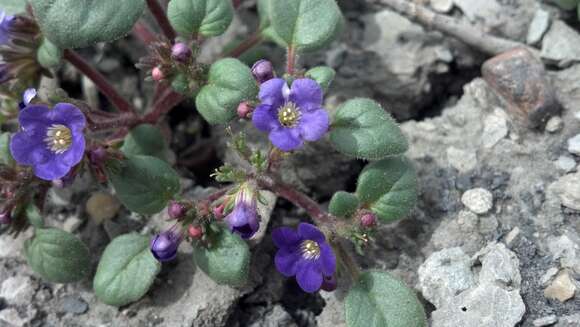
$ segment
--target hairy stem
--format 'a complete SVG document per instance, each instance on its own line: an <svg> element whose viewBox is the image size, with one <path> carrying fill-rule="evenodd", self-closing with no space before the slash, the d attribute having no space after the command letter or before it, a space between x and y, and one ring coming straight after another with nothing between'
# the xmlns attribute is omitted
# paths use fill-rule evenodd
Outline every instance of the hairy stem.
<svg viewBox="0 0 580 327"><path fill-rule="evenodd" d="M159 121L160 118L168 113L186 98L182 95L169 89L167 89L163 95L157 100L153 106L153 110L145 116L142 120L144 122L153 124Z"/></svg>
<svg viewBox="0 0 580 327"><path fill-rule="evenodd" d="M164 34L170 41L174 40L176 36L176 32L171 25L163 8L159 3L158 0L147 0L147 4L151 13L153 15Z"/></svg>
<svg viewBox="0 0 580 327"><path fill-rule="evenodd" d="M106 79L103 75L92 67L79 55L75 52L68 49L64 51L64 58L74 66L91 80L96 86L109 100L113 105L123 112L130 112L134 115L136 115L136 111L134 107L118 93L115 89Z"/></svg>
<svg viewBox="0 0 580 327"><path fill-rule="evenodd" d="M147 45L151 43L156 40L156 38L155 34L151 31L147 25L140 21L139 21L134 25L133 30L133 34L146 45Z"/></svg>
<svg viewBox="0 0 580 327"><path fill-rule="evenodd" d="M287 52L287 72L289 75L293 75L294 73L296 58L295 49L292 47L288 47Z"/></svg>
<svg viewBox="0 0 580 327"><path fill-rule="evenodd" d="M227 52L225 56L228 57L232 57L236 58L239 57L247 51L259 44L264 40L262 36L259 32L252 35L247 39L245 40L236 47L233 49Z"/></svg>
<svg viewBox="0 0 580 327"><path fill-rule="evenodd" d="M122 113L108 118L100 119L89 119L88 124L88 128L93 131L102 131L106 130L119 129L125 127L131 127L138 124L140 122L140 118L134 114L128 113Z"/></svg>

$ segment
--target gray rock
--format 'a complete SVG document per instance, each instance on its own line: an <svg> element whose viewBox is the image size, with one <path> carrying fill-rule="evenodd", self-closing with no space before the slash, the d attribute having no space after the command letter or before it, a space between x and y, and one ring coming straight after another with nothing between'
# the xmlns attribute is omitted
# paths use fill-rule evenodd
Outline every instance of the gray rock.
<svg viewBox="0 0 580 327"><path fill-rule="evenodd" d="M496 109L492 114L485 118L484 124L484 128L482 136L482 143L483 147L489 149L496 145L499 141L507 136L509 131L508 126L507 118L505 112L500 109Z"/></svg>
<svg viewBox="0 0 580 327"><path fill-rule="evenodd" d="M559 199L564 206L575 210L580 210L580 172L577 173L565 175L561 177L556 181L549 186L549 191L554 193Z"/></svg>
<svg viewBox="0 0 580 327"><path fill-rule="evenodd" d="M316 318L316 322L318 327L347 327L345 319L344 308L344 302L338 298L345 296L338 291L330 293L324 292L321 293L322 298L325 300L325 307L321 314Z"/></svg>
<svg viewBox="0 0 580 327"><path fill-rule="evenodd" d="M461 247L464 252L469 255L475 254L485 244L484 239L479 228L480 222L480 218L475 214L467 210L462 210L455 217L441 221L441 223L433 233L430 242L433 247L436 251L448 248L457 247Z"/></svg>
<svg viewBox="0 0 580 327"><path fill-rule="evenodd" d="M569 139L568 139L567 143L568 147L568 151L573 154L578 155L580 156L580 134L579 134L575 136Z"/></svg>
<svg viewBox="0 0 580 327"><path fill-rule="evenodd" d="M521 284L521 277L519 267L519 261L515 253L511 251L502 243L492 243L475 255L476 258L480 261L482 266L479 275L479 284L501 284L507 289L519 289Z"/></svg>
<svg viewBox="0 0 580 327"><path fill-rule="evenodd" d="M555 315L550 315L540 318L536 319L533 321L533 325L536 327L540 327L547 326L554 324L558 321L558 317Z"/></svg>
<svg viewBox="0 0 580 327"><path fill-rule="evenodd" d="M566 231L564 234L558 237L551 237L547 239L548 249L554 260L559 261L560 267L573 269L576 273L580 274L580 239L578 235L575 231Z"/></svg>
<svg viewBox="0 0 580 327"><path fill-rule="evenodd" d="M548 269L545 274L541 277L540 282L542 286L547 286L553 279L557 274L559 270L559 269L555 267L551 267L553 268Z"/></svg>
<svg viewBox="0 0 580 327"><path fill-rule="evenodd" d="M546 131L551 133L555 133L562 129L563 125L563 120L558 116L553 116L555 117L550 118L546 124L545 129Z"/></svg>
<svg viewBox="0 0 580 327"><path fill-rule="evenodd" d="M556 20L552 24L550 28L543 39L542 46L541 57L545 59L556 63L561 67L569 66L571 63L580 61L580 35L573 29L560 20Z"/></svg>
<svg viewBox="0 0 580 327"><path fill-rule="evenodd" d="M445 13L449 12L453 7L454 3L453 0L430 0L430 4L433 9L438 12Z"/></svg>
<svg viewBox="0 0 580 327"><path fill-rule="evenodd" d="M580 326L580 314L574 314L572 315L564 316L560 317L558 323L554 326L557 327L576 327Z"/></svg>
<svg viewBox="0 0 580 327"><path fill-rule="evenodd" d="M561 170L567 173L573 171L577 164L575 160L572 158L568 156L562 155L556 161L556 166Z"/></svg>
<svg viewBox="0 0 580 327"><path fill-rule="evenodd" d="M453 147L449 147L447 150L447 157L450 165L456 169L461 172L467 172L473 169L477 166L477 155L475 151L469 150L463 150Z"/></svg>
<svg viewBox="0 0 580 327"><path fill-rule="evenodd" d="M550 24L550 16L549 12L540 8L537 9L533 19L529 27L526 42L531 45L535 45L539 43L546 32Z"/></svg>
<svg viewBox="0 0 580 327"><path fill-rule="evenodd" d="M89 309L89 305L87 303L84 299L77 295L67 295L61 300L60 304L60 308L61 312L74 314L79 315L86 313Z"/></svg>
<svg viewBox="0 0 580 327"><path fill-rule="evenodd" d="M28 326L37 313L36 309L32 309L28 311L24 312L20 312L13 308L8 308L0 311L0 326L13 327L21 327Z"/></svg>
<svg viewBox="0 0 580 327"><path fill-rule="evenodd" d="M471 268L471 259L459 248L450 248L434 253L423 263L419 269L419 286L424 297L438 308L443 306L456 295L474 286L475 280Z"/></svg>
<svg viewBox="0 0 580 327"><path fill-rule="evenodd" d="M288 312L284 310L284 308L280 305L275 305L272 310L268 312L259 320L253 323L249 327L278 327L282 326L293 327L297 327L297 325L292 318Z"/></svg>
<svg viewBox="0 0 580 327"><path fill-rule="evenodd" d="M37 286L36 282L31 279L30 277L22 275L16 275L16 276L8 278L1 283L0 290L0 297L5 299L9 304L25 305L30 303L35 293Z"/></svg>
<svg viewBox="0 0 580 327"><path fill-rule="evenodd" d="M492 193L485 189L481 188L477 188L466 191L462 196L461 200L464 205L471 211L477 214L485 214L490 211L493 206L493 197Z"/></svg>
<svg viewBox="0 0 580 327"><path fill-rule="evenodd" d="M443 306L432 313L432 327L513 327L521 320L525 312L525 306L518 290L509 291L494 284L484 284L466 291L453 298Z"/></svg>

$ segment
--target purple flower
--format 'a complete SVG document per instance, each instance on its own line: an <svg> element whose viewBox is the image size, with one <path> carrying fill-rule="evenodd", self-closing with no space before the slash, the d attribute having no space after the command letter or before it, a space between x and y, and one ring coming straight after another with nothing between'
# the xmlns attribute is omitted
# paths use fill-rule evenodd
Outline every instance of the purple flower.
<svg viewBox="0 0 580 327"><path fill-rule="evenodd" d="M169 205L167 209L169 217L172 219L179 219L183 218L186 214L187 213L187 209L185 205L177 201L171 201L170 200Z"/></svg>
<svg viewBox="0 0 580 327"><path fill-rule="evenodd" d="M323 94L322 89L315 81L307 78L294 80L290 89L284 79L276 78L263 83L260 88L259 96L261 103L253 113L253 122L256 128L269 133L270 140L279 150L288 151L294 150L303 146L303 141L315 141L319 139L327 132L329 125L329 117L326 111L322 108Z"/></svg>
<svg viewBox="0 0 580 327"><path fill-rule="evenodd" d="M229 227L230 231L239 235L245 239L251 238L258 230L260 226L260 218L257 211L257 199L254 191L244 186L243 185L238 193L237 193L235 201L234 208L230 214L225 217L225 220Z"/></svg>
<svg viewBox="0 0 580 327"><path fill-rule="evenodd" d="M269 60L262 59L255 62L251 69L252 74L256 81L261 84L265 82L274 78L274 72L272 63Z"/></svg>
<svg viewBox="0 0 580 327"><path fill-rule="evenodd" d="M30 88L26 89L22 96L22 101L19 105L20 109L23 109L30 104L33 99L37 96L37 90L33 88Z"/></svg>
<svg viewBox="0 0 580 327"><path fill-rule="evenodd" d="M0 10L0 45L3 45L8 43L10 39L10 29L11 25L14 20L14 16L7 15L4 11Z"/></svg>
<svg viewBox="0 0 580 327"><path fill-rule="evenodd" d="M82 160L85 148L85 141L83 133L86 122L84 115L77 107L67 103L59 103L52 109L43 105L31 105L22 110L19 115L19 120L21 127L21 132L15 134L11 139L10 148L12 155L19 164L33 167L36 176L45 180L61 179L76 165Z"/></svg>
<svg viewBox="0 0 580 327"><path fill-rule="evenodd" d="M287 227L282 227L273 231L272 235L274 243L279 249L275 257L275 264L278 271L287 277L295 276L300 287L306 292L312 293L317 291L322 287L324 278L332 278L336 268L336 258L331 248L327 243L324 234L313 225L305 223L301 223L298 227L297 231Z"/></svg>
<svg viewBox="0 0 580 327"><path fill-rule="evenodd" d="M170 229L155 236L152 240L150 245L150 249L152 253L157 260L161 262L170 261L176 257L178 248L183 238L181 234L178 230L178 226L174 225Z"/></svg>
<svg viewBox="0 0 580 327"><path fill-rule="evenodd" d="M187 63L187 61L191 58L192 54L192 50L191 49L187 44L182 42L178 42L172 46L171 53L172 57L177 61L183 63Z"/></svg>

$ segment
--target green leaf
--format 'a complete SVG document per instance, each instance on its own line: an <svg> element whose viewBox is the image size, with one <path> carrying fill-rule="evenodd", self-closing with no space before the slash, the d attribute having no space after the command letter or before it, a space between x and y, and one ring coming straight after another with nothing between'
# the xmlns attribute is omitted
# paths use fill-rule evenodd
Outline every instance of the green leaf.
<svg viewBox="0 0 580 327"><path fill-rule="evenodd" d="M393 157L371 163L365 167L359 176L357 186L356 193L362 205L370 209L384 222L391 222L402 218L408 214L415 205L417 196L416 173L411 162L407 159L403 157Z"/></svg>
<svg viewBox="0 0 580 327"><path fill-rule="evenodd" d="M320 85L325 92L327 91L335 77L336 73L334 69L326 66L319 66L311 69L306 72L305 76L314 80Z"/></svg>
<svg viewBox="0 0 580 327"><path fill-rule="evenodd" d="M26 241L24 245L25 253L28 263L32 269L44 279L50 282L59 283L66 283L79 281L89 273L90 269L90 256L89 251L86 245L73 235L62 230L51 228L45 229L36 229L35 237Z"/></svg>
<svg viewBox="0 0 580 327"><path fill-rule="evenodd" d="M277 35L271 23L271 4L273 0L258 0L257 5L260 23L259 25L259 29L263 37L272 41L282 47L287 47L286 41L282 39L279 35Z"/></svg>
<svg viewBox="0 0 580 327"><path fill-rule="evenodd" d="M276 35L280 37L289 46L294 48L299 51L311 51L319 49L327 45L335 38L342 23L342 14L335 0L298 0L288 1L270 0L269 8L271 23Z"/></svg>
<svg viewBox="0 0 580 327"><path fill-rule="evenodd" d="M351 217L356 211L358 209L359 203L358 197L354 194L343 191L339 191L334 194L330 202L329 207L329 212L333 215L340 217Z"/></svg>
<svg viewBox="0 0 580 327"><path fill-rule="evenodd" d="M42 42L37 52L37 59L39 63L42 67L49 68L55 68L59 66L61 62L63 54L63 51L47 39L45 38Z"/></svg>
<svg viewBox="0 0 580 327"><path fill-rule="evenodd" d="M240 286L246 283L248 278L250 259L251 254L248 245L237 235L225 230L221 230L214 245L209 249L198 245L194 250L193 254L194 260L200 269L206 273L212 280L219 284L224 284L232 286Z"/></svg>
<svg viewBox="0 0 580 327"><path fill-rule="evenodd" d="M155 157L147 156L128 156L126 160L118 162L107 167L107 174L110 181L116 190L116 194L120 201L130 210L142 214L154 214L159 212L166 207L167 202L175 196L180 191L180 184L179 177L169 164Z"/></svg>
<svg viewBox="0 0 580 327"><path fill-rule="evenodd" d="M24 13L26 10L26 6L27 0L2 0L2 3L1 8L6 14L10 15Z"/></svg>
<svg viewBox="0 0 580 327"><path fill-rule="evenodd" d="M565 10L571 10L576 9L578 5L580 2L580 0L553 0L554 4L555 3L560 7Z"/></svg>
<svg viewBox="0 0 580 327"><path fill-rule="evenodd" d="M26 207L26 216L29 223L33 226L37 228L43 228L44 226L44 222L39 209L38 208L35 204L31 202Z"/></svg>
<svg viewBox="0 0 580 327"><path fill-rule="evenodd" d="M417 298L415 292L406 286L404 283L385 272L375 271L364 272L349 292L345 300L345 307L347 327L423 327L427 326L426 316L423 307Z"/></svg>
<svg viewBox="0 0 580 327"><path fill-rule="evenodd" d="M10 150L10 140L11 136L10 133L6 132L0 134L0 164L8 166L13 166L15 163Z"/></svg>
<svg viewBox="0 0 580 327"><path fill-rule="evenodd" d="M143 124L133 128L125 138L123 145L120 150L128 156L137 155L144 155L156 157L163 160L166 160L167 148L164 137L159 129L152 125L148 124Z"/></svg>
<svg viewBox="0 0 580 327"><path fill-rule="evenodd" d="M122 306L138 300L149 290L161 268L161 264L154 257L149 248L150 238L134 233L119 236L112 241L106 248L100 260L93 283L93 288L98 299L107 304L115 306Z"/></svg>
<svg viewBox="0 0 580 327"><path fill-rule="evenodd" d="M196 98L196 105L198 110L205 120L212 124L223 124L227 123L237 116L237 106L243 101L255 99L258 92L258 88L256 82L252 76L250 68L237 59L227 58L215 62L211 67L209 73L208 84L201 89Z"/></svg>
<svg viewBox="0 0 580 327"><path fill-rule="evenodd" d="M61 49L86 47L98 42L111 42L129 33L135 23L142 15L145 4L144 0L133 0L127 1L109 0L31 0L31 4L44 36Z"/></svg>
<svg viewBox="0 0 580 327"><path fill-rule="evenodd" d="M171 0L168 5L168 9L167 14L171 24L177 32L186 37L194 35L198 33L206 37L219 35L224 33L230 25L233 18L233 8L231 0Z"/></svg>
<svg viewBox="0 0 580 327"><path fill-rule="evenodd" d="M402 154L407 151L408 147L407 141L400 129L392 117L377 103L370 99L362 98L357 98L348 101L341 105L337 110L334 116L330 134L330 139L336 149L344 154L360 158L371 160L381 159L389 156Z"/></svg>

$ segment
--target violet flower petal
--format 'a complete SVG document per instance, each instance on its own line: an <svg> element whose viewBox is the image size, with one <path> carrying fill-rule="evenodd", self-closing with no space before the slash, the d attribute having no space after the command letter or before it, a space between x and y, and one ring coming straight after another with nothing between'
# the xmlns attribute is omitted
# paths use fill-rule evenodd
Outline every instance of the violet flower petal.
<svg viewBox="0 0 580 327"><path fill-rule="evenodd" d="M298 269L296 276L296 279L299 285L304 291L309 293L313 293L319 290L321 286L323 281L323 277L321 273L316 269L313 262L303 262Z"/></svg>
<svg viewBox="0 0 580 327"><path fill-rule="evenodd" d="M50 181L64 177L70 170L71 166L63 162L56 156L52 156L49 161L41 164L36 163L33 167L34 169L34 174L38 177L44 180Z"/></svg>
<svg viewBox="0 0 580 327"><path fill-rule="evenodd" d="M277 269L280 273L286 277L291 277L297 274L297 270L298 264L301 258L299 252L295 250L296 251L292 251L285 249L281 249L276 253L274 261L275 261L275 265Z"/></svg>
<svg viewBox="0 0 580 327"><path fill-rule="evenodd" d="M10 144L11 153L14 159L19 163L23 165L32 165L36 163L42 163L48 161L51 156L50 151L46 148L45 143L42 138L38 139L31 137L25 133L17 133L12 136Z"/></svg>
<svg viewBox="0 0 580 327"><path fill-rule="evenodd" d="M329 126L329 117L327 112L323 109L319 109L311 112L303 112L301 117L301 121L298 128L300 129L300 134L304 140L309 141L314 141L318 140L323 137L328 130Z"/></svg>
<svg viewBox="0 0 580 327"><path fill-rule="evenodd" d="M60 160L66 164L70 167L74 166L79 163L82 159L84 155L85 147L85 140L81 133L73 137L73 141L69 149L60 156Z"/></svg>
<svg viewBox="0 0 580 327"><path fill-rule="evenodd" d="M265 82L260 86L259 97L261 104L272 105L275 109L283 105L285 101L283 94L283 86L286 85L286 80L279 78L275 78Z"/></svg>
<svg viewBox="0 0 580 327"><path fill-rule="evenodd" d="M303 142L300 137L300 131L296 128L277 128L279 129L272 130L269 135L269 138L273 145L283 151L291 151L296 149L302 146Z"/></svg>
<svg viewBox="0 0 580 327"><path fill-rule="evenodd" d="M26 131L31 129L35 129L35 126L40 125L44 125L48 126L50 123L50 119L48 116L50 110L47 106L41 105L31 105L22 110L19 115L19 122L22 128Z"/></svg>
<svg viewBox="0 0 580 327"><path fill-rule="evenodd" d="M53 109L49 111L48 118L52 120L55 124L62 124L68 127L73 133L77 132L78 133L82 132L82 131L86 125L86 121L85 117L80 110L71 104L65 103L57 103Z"/></svg>
<svg viewBox="0 0 580 327"><path fill-rule="evenodd" d="M326 243L326 240L324 234L317 228L314 225L306 223L300 223L298 227L298 234L304 239L312 240L320 244L325 243Z"/></svg>
<svg viewBox="0 0 580 327"><path fill-rule="evenodd" d="M314 80L307 78L298 79L293 82L291 87L289 99L292 103L293 102L299 106L303 112L307 111L312 111L321 108L323 100L323 92L321 88Z"/></svg>
<svg viewBox="0 0 580 327"><path fill-rule="evenodd" d="M328 243L320 243L319 245L321 250L320 254L319 267L322 273L326 276L332 276L336 269L336 259L331 247Z"/></svg>
<svg viewBox="0 0 580 327"><path fill-rule="evenodd" d="M273 129L280 127L280 123L279 123L277 118L276 109L269 105L259 105L254 111L252 115L252 121L255 127L260 130L265 132L269 132Z"/></svg>
<svg viewBox="0 0 580 327"><path fill-rule="evenodd" d="M293 229L288 227L281 227L276 229L272 232L272 236L274 243L278 248L293 247L297 246L301 239L297 232Z"/></svg>

